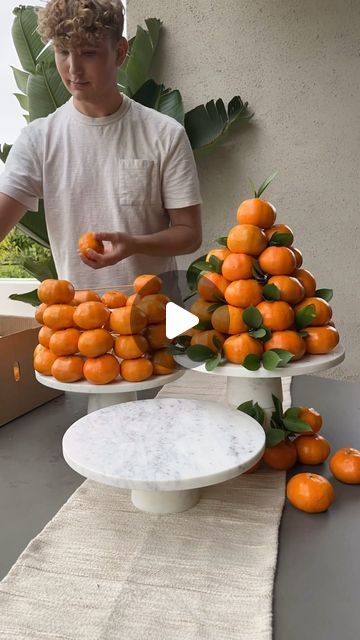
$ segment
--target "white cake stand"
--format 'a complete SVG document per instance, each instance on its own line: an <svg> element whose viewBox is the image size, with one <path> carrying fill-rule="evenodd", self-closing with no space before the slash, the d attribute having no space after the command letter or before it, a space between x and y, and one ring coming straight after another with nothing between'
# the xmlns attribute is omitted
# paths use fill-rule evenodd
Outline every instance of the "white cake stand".
<svg viewBox="0 0 360 640"><path fill-rule="evenodd" d="M271 414L274 409L272 395L273 393L281 401L283 400L282 387L282 378L309 374L326 370L335 366L342 362L345 357L345 349L339 344L334 350L325 355L307 355L300 360L269 372L262 365L258 371L251 371L240 365L229 363L219 366L213 371L207 371L204 364L197 365L186 356L178 355L174 356L175 360L185 368L192 369L213 376L225 376L227 380L227 401L230 406L237 407L245 401L254 400L264 409L266 417L265 429L269 427Z"/></svg>
<svg viewBox="0 0 360 640"><path fill-rule="evenodd" d="M87 412L88 414L101 408L126 402L137 400L137 392L161 386L176 380L184 375L184 369L178 369L174 373L163 375L154 375L146 380L139 382L130 382L120 379L105 385L100 385L92 384L84 380L72 383L67 383L61 382L50 376L46 376L35 372L36 378L40 383L48 387L67 392L88 394L88 403Z"/></svg>
<svg viewBox="0 0 360 640"><path fill-rule="evenodd" d="M104 484L130 489L133 504L141 510L156 513L175 513L184 511L195 505L199 499L201 487L216 484L235 477L252 467L262 456L265 445L265 432L253 418L221 403L177 398L155 399L106 407L82 417L67 430L63 438L63 454L66 461L75 471L88 478Z"/></svg>

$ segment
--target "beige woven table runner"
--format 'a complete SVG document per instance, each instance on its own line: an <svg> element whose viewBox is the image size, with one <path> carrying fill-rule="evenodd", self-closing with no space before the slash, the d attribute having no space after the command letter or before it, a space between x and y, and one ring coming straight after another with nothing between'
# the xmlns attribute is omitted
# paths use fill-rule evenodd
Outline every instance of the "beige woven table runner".
<svg viewBox="0 0 360 640"><path fill-rule="evenodd" d="M265 470L204 489L199 504L184 513L159 516L138 511L131 503L128 492L86 480L36 538L32 540L0 585L0 640L270 640L272 635L272 596L278 544L278 529L284 502L285 473ZM209 376L190 371L176 382L163 388L159 395L224 400L225 382L220 378Z"/></svg>

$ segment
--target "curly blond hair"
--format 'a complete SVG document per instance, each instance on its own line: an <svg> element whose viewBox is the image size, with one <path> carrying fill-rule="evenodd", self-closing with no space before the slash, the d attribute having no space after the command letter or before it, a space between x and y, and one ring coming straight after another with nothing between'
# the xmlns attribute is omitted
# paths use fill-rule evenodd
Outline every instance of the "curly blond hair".
<svg viewBox="0 0 360 640"><path fill-rule="evenodd" d="M115 42L122 37L124 18L124 8L121 0L49 0L44 8L37 9L38 19L38 32L44 43L51 42L56 47L74 48L85 45L95 46L108 33Z"/></svg>

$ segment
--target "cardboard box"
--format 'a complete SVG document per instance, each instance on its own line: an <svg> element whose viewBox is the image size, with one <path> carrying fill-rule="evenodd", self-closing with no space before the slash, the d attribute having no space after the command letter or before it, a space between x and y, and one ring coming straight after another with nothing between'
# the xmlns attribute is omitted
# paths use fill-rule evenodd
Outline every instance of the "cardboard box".
<svg viewBox="0 0 360 640"><path fill-rule="evenodd" d="M0 426L63 394L63 392L45 387L36 380L33 365L33 352L38 342L37 337L40 326L33 317L5 316L0 316Z"/></svg>

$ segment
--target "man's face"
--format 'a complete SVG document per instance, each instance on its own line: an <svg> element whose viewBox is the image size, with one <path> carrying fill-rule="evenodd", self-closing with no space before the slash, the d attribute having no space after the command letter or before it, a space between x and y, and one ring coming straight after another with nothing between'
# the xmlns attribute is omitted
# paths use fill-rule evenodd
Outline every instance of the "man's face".
<svg viewBox="0 0 360 640"><path fill-rule="evenodd" d="M117 67L121 65L126 55L128 45L124 37L117 44L108 36L95 46L85 44L81 48L67 50L61 47L55 47L55 60L58 71L67 89L77 100L97 103L111 94L116 86Z"/></svg>

